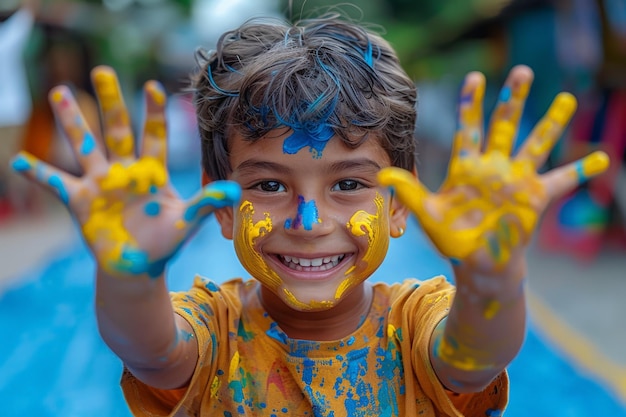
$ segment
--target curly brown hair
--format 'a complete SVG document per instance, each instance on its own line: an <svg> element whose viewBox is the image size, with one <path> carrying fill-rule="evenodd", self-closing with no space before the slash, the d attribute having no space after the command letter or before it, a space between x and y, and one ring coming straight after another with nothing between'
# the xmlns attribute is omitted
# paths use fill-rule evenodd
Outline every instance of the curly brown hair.
<svg viewBox="0 0 626 417"><path fill-rule="evenodd" d="M322 141L336 135L349 147L357 147L371 135L378 139L390 158L393 166L414 170L416 144L414 132L416 119L416 86L402 68L393 48L379 35L362 25L349 21L335 13L291 23L277 19L251 19L238 28L222 34L214 51L199 49L195 55L200 68L191 78L202 149L202 164L206 175L212 180L225 179L230 172L228 139L235 131L253 142L272 130L280 128L305 131L309 136Z"/></svg>

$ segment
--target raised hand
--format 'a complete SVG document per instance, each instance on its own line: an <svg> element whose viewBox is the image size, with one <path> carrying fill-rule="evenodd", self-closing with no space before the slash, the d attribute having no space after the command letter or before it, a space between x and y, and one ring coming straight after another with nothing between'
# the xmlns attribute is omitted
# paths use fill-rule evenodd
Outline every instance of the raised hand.
<svg viewBox="0 0 626 417"><path fill-rule="evenodd" d="M161 275L167 262L196 228L214 209L234 204L240 199L240 187L235 182L223 181L211 183L188 201L182 201L170 182L166 166L166 126L165 113L166 95L160 84L154 81L147 82L144 88L146 111L139 156L136 156L135 143L128 114L115 72L109 67L101 66L92 70L92 78L102 114L104 129L104 145L97 140L86 124L69 89L64 86L55 87L50 93L50 102L65 135L70 141L84 173L83 177L76 177L47 164L24 152L17 155L12 164L15 170L52 191L60 198L80 225L85 241L91 249L100 267L110 275L121 277L144 275L156 277Z"/></svg>
<svg viewBox="0 0 626 417"><path fill-rule="evenodd" d="M588 179L605 171L609 163L607 154L596 152L580 160L540 175L537 171L545 161L576 108L576 99L568 93L558 94L545 116L540 120L516 154L511 154L524 105L534 75L528 67L518 66L511 71L503 87L488 128L487 139L483 145L483 115L482 111L485 82L484 76L476 72L468 74L461 92L459 107L459 122L447 176L437 193L431 192L410 172L394 167L381 170L378 182L395 189L399 198L417 217L423 228L439 251L454 262L468 263L485 272L502 270L509 261L513 253L526 247L541 215L551 200L567 192Z"/></svg>

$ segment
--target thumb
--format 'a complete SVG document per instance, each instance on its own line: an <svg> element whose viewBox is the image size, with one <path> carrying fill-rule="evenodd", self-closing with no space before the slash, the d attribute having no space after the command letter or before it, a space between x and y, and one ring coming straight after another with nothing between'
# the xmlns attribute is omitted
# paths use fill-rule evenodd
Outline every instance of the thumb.
<svg viewBox="0 0 626 417"><path fill-rule="evenodd" d="M241 199L241 188L239 184L233 181L216 181L208 184L193 197L188 201L186 210L184 216L184 220L189 223L198 223L212 213L216 209L234 205Z"/></svg>
<svg viewBox="0 0 626 417"><path fill-rule="evenodd" d="M378 174L378 181L380 185L390 187L395 193L402 204L404 205L420 219L425 215L425 199L429 196L430 192L417 178L414 174L407 170L396 167L388 167L382 169Z"/></svg>

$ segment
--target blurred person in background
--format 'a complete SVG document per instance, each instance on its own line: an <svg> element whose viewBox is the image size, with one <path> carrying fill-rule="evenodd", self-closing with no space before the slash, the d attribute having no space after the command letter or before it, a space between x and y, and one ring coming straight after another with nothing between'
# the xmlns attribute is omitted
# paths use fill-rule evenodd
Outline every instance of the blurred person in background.
<svg viewBox="0 0 626 417"><path fill-rule="evenodd" d="M18 207L21 200L21 188L27 184L24 180L9 170L9 161L13 154L20 148L19 143L22 136L22 129L31 111L31 99L24 59L24 51L30 37L39 3L37 0L24 0L19 9L6 11L4 20L0 22L0 95L1 99L0 104L0 221L11 216Z"/></svg>
<svg viewBox="0 0 626 417"><path fill-rule="evenodd" d="M41 24L43 42L36 58L37 64L35 72L34 89L32 111L23 130L22 148L43 160L74 174L80 174L82 171L75 158L67 141L62 136L47 98L49 90L55 85L64 84L69 86L73 92L88 124L92 126L100 126L99 112L89 79L89 69L92 65L89 45L79 34L55 24ZM47 195L38 188L30 186L25 194L24 209L32 214L45 209Z"/></svg>
<svg viewBox="0 0 626 417"><path fill-rule="evenodd" d="M539 236L541 244L545 247L573 254L579 259L593 260L607 242L626 249L626 202L626 193L624 161L626 146L626 0L564 0L557 3L559 12L559 23L557 36L560 62L564 70L566 87L581 98L579 109L575 116L559 157L560 163L575 160L590 151L600 149L609 154L613 163L606 173L583 185L559 201L548 212Z"/></svg>

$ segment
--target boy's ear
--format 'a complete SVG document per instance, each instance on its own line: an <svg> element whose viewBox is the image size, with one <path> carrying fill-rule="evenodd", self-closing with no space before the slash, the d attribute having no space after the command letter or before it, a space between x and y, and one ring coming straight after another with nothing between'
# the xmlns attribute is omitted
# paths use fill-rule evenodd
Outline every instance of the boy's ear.
<svg viewBox="0 0 626 417"><path fill-rule="evenodd" d="M398 238L402 236L406 230L407 221L410 213L410 210L400 201L398 197L392 194L391 198L390 209L390 235L394 238ZM417 167L413 167L412 172L413 176L417 177Z"/></svg>
<svg viewBox="0 0 626 417"><path fill-rule="evenodd" d="M216 210L213 213L221 227L221 232L224 238L231 240L233 239L234 215L234 211L233 207L223 207Z"/></svg>
<svg viewBox="0 0 626 417"><path fill-rule="evenodd" d="M409 209L404 205L400 201L396 196L392 196L390 204L390 233L391 237L396 238L401 237L405 230L406 230L407 220L410 213Z"/></svg>

